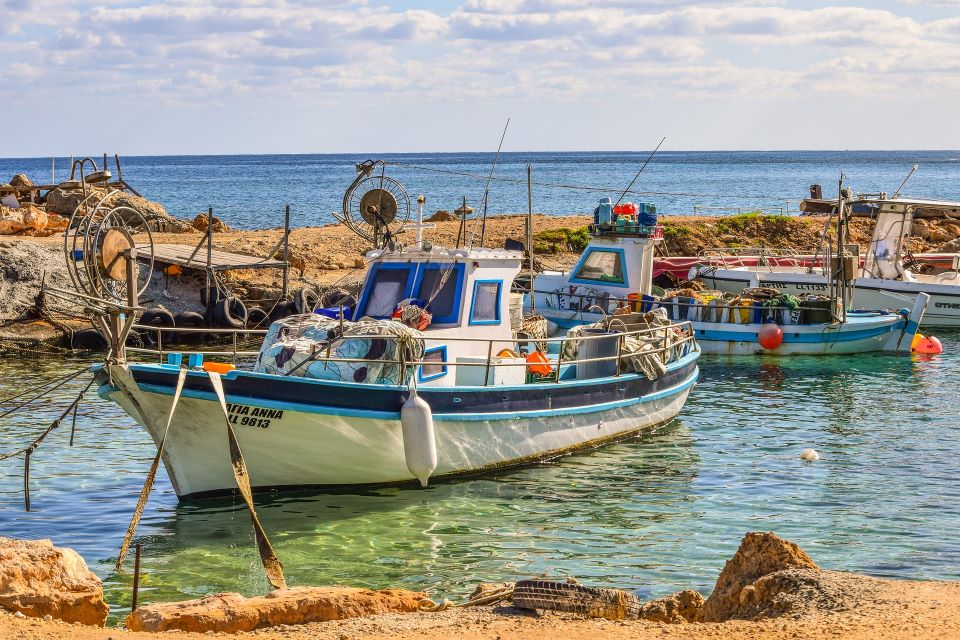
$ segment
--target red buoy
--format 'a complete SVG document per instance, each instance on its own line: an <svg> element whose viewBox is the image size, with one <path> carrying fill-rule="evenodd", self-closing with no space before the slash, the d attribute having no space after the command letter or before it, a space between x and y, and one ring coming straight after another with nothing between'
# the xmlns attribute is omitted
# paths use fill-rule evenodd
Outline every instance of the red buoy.
<svg viewBox="0 0 960 640"><path fill-rule="evenodd" d="M768 322L761 327L758 333L758 342L764 349L774 349L780 346L783 341L783 333L779 325L773 322Z"/></svg>
<svg viewBox="0 0 960 640"><path fill-rule="evenodd" d="M916 343L913 349L916 353L932 355L943 353L943 348L942 344L938 338L931 336L928 337L923 337L918 341Z"/></svg>

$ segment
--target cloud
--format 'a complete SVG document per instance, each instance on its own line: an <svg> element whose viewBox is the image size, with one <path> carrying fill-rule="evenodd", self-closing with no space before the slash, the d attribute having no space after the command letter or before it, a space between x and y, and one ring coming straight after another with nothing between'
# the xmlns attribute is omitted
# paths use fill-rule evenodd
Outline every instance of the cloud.
<svg viewBox="0 0 960 640"><path fill-rule="evenodd" d="M445 13L423 9L394 9L388 0L234 0L102 1L91 9L59 0L0 0L0 78L13 79L39 97L68 91L121 101L147 98L170 105L228 101L237 96L294 95L306 103L379 95L392 100L436 99L454 101L501 98L571 100L598 100L605 96L748 96L773 90L784 96L861 92L880 87L908 86L915 97L957 90L960 65L960 17L922 21L910 9L911 0L898 11L844 6L801 8L791 1L665 0L465 0ZM923 4L956 4L959 0L942 0Z"/></svg>

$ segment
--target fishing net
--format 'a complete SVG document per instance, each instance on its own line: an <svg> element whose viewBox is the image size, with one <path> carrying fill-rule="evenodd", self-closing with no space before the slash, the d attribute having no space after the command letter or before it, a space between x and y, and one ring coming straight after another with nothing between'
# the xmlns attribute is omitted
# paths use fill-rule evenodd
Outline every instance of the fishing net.
<svg viewBox="0 0 960 640"><path fill-rule="evenodd" d="M259 353L255 367L256 372L320 379L379 384L406 384L416 368L405 363L422 361L424 349L423 335L417 330L396 321L364 318L356 322L342 322L313 314L305 314L282 319L272 324Z"/></svg>

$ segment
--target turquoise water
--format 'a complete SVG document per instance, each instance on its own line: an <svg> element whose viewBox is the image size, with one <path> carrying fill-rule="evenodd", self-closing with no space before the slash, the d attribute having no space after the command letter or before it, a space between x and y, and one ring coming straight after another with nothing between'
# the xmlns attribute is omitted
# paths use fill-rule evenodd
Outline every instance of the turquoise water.
<svg viewBox="0 0 960 640"><path fill-rule="evenodd" d="M706 592L746 531L770 529L802 545L822 566L883 576L960 579L960 480L958 476L960 333L944 334L946 354L928 359L888 355L792 359L703 357L701 380L680 417L655 434L545 464L470 480L440 483L425 490L387 488L365 491L259 496L258 511L293 584L329 584L426 589L435 595L464 596L475 582L543 575L580 577L585 583L629 588L646 597L691 587ZM154 450L147 435L113 405L97 399L82 404L74 448L68 447L69 423L53 434L32 458L32 513L22 511L22 459L0 462L0 536L47 538L78 550L104 580L114 615L122 615L129 604L130 573L115 575L111 567ZM162 471L136 538L144 547L143 601L180 599L225 590L255 593L267 590L252 541L249 519L238 498L179 505ZM0 366L0 397L5 397L85 361L5 360ZM26 444L71 396L66 389L52 402L22 416L0 419L0 453ZM818 463L802 463L798 453L810 446L823 456Z"/></svg>
<svg viewBox="0 0 960 640"><path fill-rule="evenodd" d="M237 228L264 228L281 226L283 206L291 203L294 226L318 225L332 222L331 212L340 210L343 193L355 176L354 164L373 157L394 162L387 172L402 181L414 200L419 193L427 197L427 211L458 208L464 195L477 208L494 159L494 153L422 153L392 154L334 154L203 156L134 156L122 158L123 177L146 197L163 203L173 215L190 218L212 206L216 215ZM812 183L822 183L825 195L835 194L840 171L846 172L848 185L861 192L894 192L914 163L921 165L904 190L907 195L960 199L960 151L703 151L675 152L667 149L657 154L633 188L651 195L634 196L657 204L661 214L722 213L709 207L757 209L795 210ZM507 152L501 156L490 189L489 214L527 212L526 164L533 165L533 210L550 214L591 213L601 196L619 196L648 157L650 152L590 152L545 153ZM0 159L0 184L17 171L26 171L38 182L51 180L51 158ZM57 158L57 180L67 179L69 158ZM602 192L545 186L541 183L604 187Z"/></svg>

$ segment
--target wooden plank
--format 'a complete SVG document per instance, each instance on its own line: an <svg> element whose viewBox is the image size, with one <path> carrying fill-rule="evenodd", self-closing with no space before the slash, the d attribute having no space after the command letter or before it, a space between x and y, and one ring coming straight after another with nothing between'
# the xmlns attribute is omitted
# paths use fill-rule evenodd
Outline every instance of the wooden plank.
<svg viewBox="0 0 960 640"><path fill-rule="evenodd" d="M203 270L206 266L206 256L199 252L190 259L196 247L190 245L158 244L153 247L155 261ZM275 260L228 252L214 249L211 255L211 265L214 270L244 269L255 268L284 268L284 262ZM146 251L146 247L141 247Z"/></svg>

